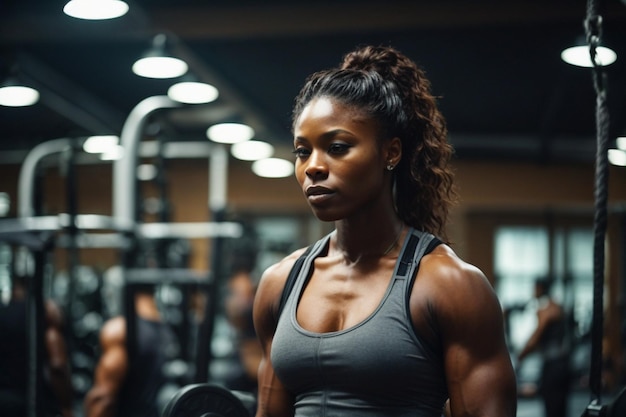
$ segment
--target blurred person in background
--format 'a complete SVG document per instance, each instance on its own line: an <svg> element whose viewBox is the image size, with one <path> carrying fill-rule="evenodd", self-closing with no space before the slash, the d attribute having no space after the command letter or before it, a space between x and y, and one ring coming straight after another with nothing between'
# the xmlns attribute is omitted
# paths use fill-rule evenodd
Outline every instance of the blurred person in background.
<svg viewBox="0 0 626 417"><path fill-rule="evenodd" d="M166 363L172 356L171 350L174 345L175 336L169 325L163 322L154 296L155 286L151 284L135 285L136 335L127 335L125 316L116 316L106 321L100 332L100 342L101 354L95 370L94 383L84 399L84 408L86 417L159 417L161 412L158 402L158 394L168 380L163 371ZM129 337L135 337L137 350L135 362L130 361L127 346Z"/></svg>
<svg viewBox="0 0 626 417"><path fill-rule="evenodd" d="M26 278L14 275L11 297L7 305L0 302L0 417L23 417L27 415L28 359L27 332L27 293L28 289ZM45 355L43 359L43 410L45 417L58 416L69 417L73 414L72 410L73 392L71 384L71 374L67 347L64 332L64 320L61 309L56 303L49 299L44 301L44 333L43 338Z"/></svg>
<svg viewBox="0 0 626 417"><path fill-rule="evenodd" d="M519 367L527 356L534 352L539 353L541 361L541 368L539 380L538 392L544 405L545 417L567 417L567 404L570 391L571 380L569 332L567 316L562 306L556 302L550 296L550 290L552 282L549 278L541 277L534 282L534 297L537 303L537 326L522 349L517 356L517 366Z"/></svg>
<svg viewBox="0 0 626 417"><path fill-rule="evenodd" d="M227 294L225 302L225 315L233 331L237 368L229 378L224 382L229 389L250 392L257 394L257 372L262 356L262 350L255 331L253 321L253 304L256 291L256 281L253 276L257 256L255 243L244 240L235 248L232 263L230 276L227 282Z"/></svg>

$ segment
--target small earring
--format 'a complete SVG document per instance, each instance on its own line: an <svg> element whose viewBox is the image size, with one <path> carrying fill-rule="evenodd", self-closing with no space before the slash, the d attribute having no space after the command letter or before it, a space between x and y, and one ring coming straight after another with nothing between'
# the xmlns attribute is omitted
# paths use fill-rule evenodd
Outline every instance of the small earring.
<svg viewBox="0 0 626 417"><path fill-rule="evenodd" d="M388 171L392 171L395 167L393 164L389 163L386 168Z"/></svg>

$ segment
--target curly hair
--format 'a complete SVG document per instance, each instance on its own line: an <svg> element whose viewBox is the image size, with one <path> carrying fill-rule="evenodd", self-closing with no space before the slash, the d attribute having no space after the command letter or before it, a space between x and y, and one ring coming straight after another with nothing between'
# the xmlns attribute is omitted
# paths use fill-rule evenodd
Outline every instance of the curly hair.
<svg viewBox="0 0 626 417"><path fill-rule="evenodd" d="M297 97L292 115L294 123L310 101L317 97L326 96L363 111L376 120L380 128L381 140L397 137L401 139L403 156L395 171L395 204L399 217L406 223L416 228L446 238L445 228L450 208L457 198L453 180L453 173L449 163L454 151L447 139L447 128L445 120L437 106L436 98L432 95L430 82L421 68L409 58L392 47L380 46L363 46L347 54L338 68L318 72L311 75Z"/></svg>

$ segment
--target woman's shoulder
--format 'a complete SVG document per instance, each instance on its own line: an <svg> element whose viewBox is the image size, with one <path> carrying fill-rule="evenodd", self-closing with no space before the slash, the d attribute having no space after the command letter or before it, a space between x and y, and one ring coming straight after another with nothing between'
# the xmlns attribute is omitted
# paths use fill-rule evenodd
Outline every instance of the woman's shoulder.
<svg viewBox="0 0 626 417"><path fill-rule="evenodd" d="M287 278L297 259L305 252L306 248L300 248L273 264L266 268L261 277L256 292L254 305L255 315L259 314L270 313L275 316L278 311L280 300Z"/></svg>
<svg viewBox="0 0 626 417"><path fill-rule="evenodd" d="M436 278L439 281L443 280L442 284L450 283L455 280L480 279L482 280L485 276L483 272L476 266L463 260L448 244L440 244L432 251L424 257L420 265L420 270L423 268L429 271L429 276Z"/></svg>
<svg viewBox="0 0 626 417"><path fill-rule="evenodd" d="M422 331L429 332L433 325L438 328L438 337L444 340L455 340L474 331L478 335L483 334L482 325L486 323L496 323L502 316L502 310L496 294L491 284L483 272L477 267L463 260L448 245L441 245L423 258L411 293L410 306L416 327ZM431 322L428 326L424 325L422 317L428 317ZM468 333L467 329L474 329Z"/></svg>
<svg viewBox="0 0 626 417"><path fill-rule="evenodd" d="M415 285L420 287L429 299L444 307L454 306L456 310L476 305L475 300L492 301L495 297L494 289L484 273L476 266L461 259L450 246L443 244L438 246L429 254L422 258Z"/></svg>
<svg viewBox="0 0 626 417"><path fill-rule="evenodd" d="M300 248L291 253L275 263L266 268L263 273L259 282L259 289L265 287L284 286L286 280L297 259L305 252L306 248Z"/></svg>

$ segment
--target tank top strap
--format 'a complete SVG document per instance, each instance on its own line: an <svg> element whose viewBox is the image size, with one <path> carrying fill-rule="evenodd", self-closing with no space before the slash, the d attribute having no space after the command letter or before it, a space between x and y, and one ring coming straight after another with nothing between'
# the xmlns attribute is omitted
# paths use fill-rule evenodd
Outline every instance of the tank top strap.
<svg viewBox="0 0 626 417"><path fill-rule="evenodd" d="M439 238L429 233L417 230L412 228L407 235L401 252L399 256L393 278L393 281L401 285L404 296L404 307L406 312L406 316L409 320L409 327L413 330L414 340L422 347L424 354L436 363L442 363L442 359L441 355L437 349L416 333L411 321L410 302L411 294L413 286L422 257L429 253L442 242Z"/></svg>
<svg viewBox="0 0 626 417"><path fill-rule="evenodd" d="M296 280L297 283L308 280L308 279L313 271L312 264L314 260L324 252L328 250L329 243L332 232L331 232L314 243L304 258L302 265Z"/></svg>
<svg viewBox="0 0 626 417"><path fill-rule="evenodd" d="M422 257L429 252L436 246L442 242L432 234L411 228L407 234L394 271L394 280L399 279L406 280L407 285L411 283L412 279L415 275ZM410 284L406 286L408 292Z"/></svg>

